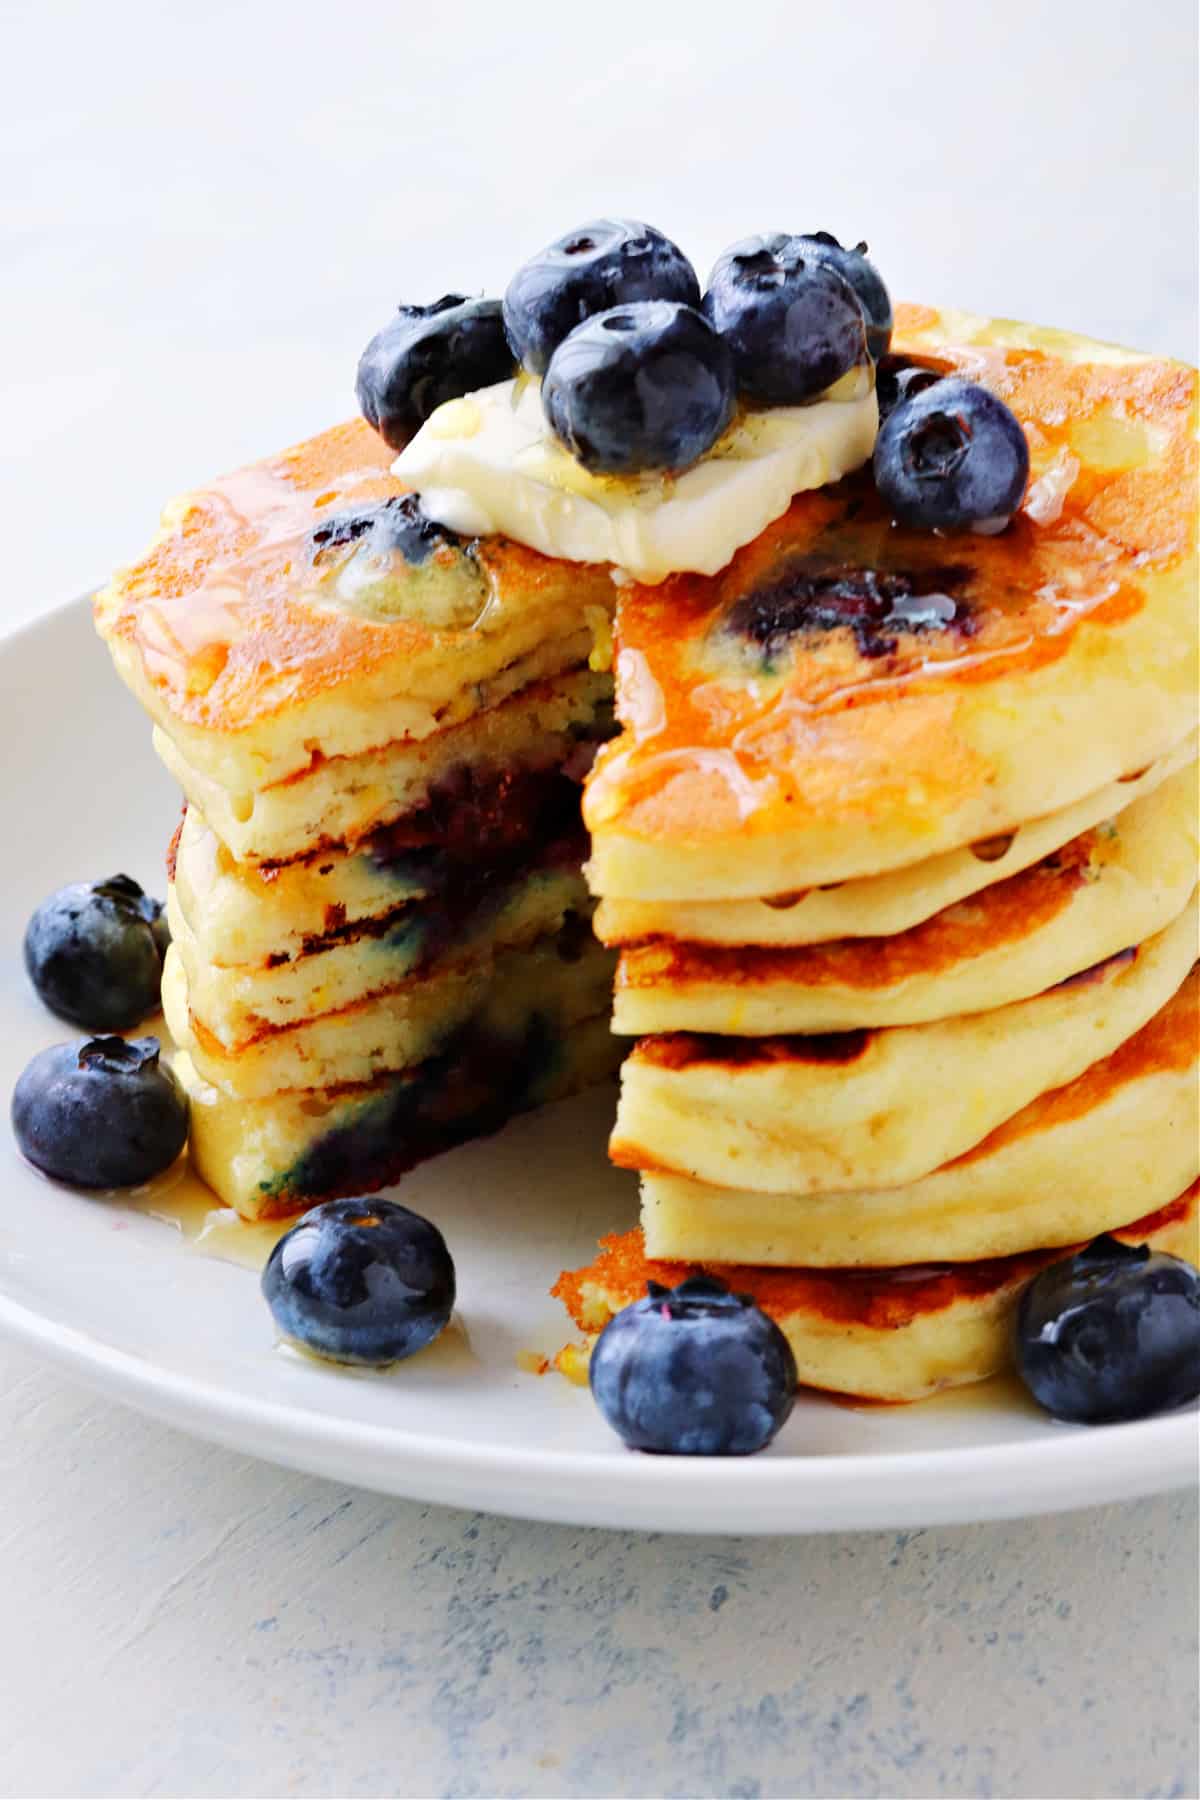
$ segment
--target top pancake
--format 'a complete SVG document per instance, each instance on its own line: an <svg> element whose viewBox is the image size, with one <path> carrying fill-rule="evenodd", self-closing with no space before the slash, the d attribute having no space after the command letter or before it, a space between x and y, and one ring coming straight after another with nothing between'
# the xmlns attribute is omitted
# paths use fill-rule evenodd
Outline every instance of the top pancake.
<svg viewBox="0 0 1200 1800"><path fill-rule="evenodd" d="M593 835L592 886L605 897L714 900L775 894L905 866L1053 812L1163 756L1192 730L1195 716L1195 373L1186 367L1060 334L913 307L900 309L895 346L980 379L1015 410L1030 443L1032 479L1023 509L1003 534L948 537L893 525L866 470L833 488L806 494L714 578L680 574L655 587L624 587L618 607L618 710L625 733L602 754L587 793L586 818Z"/></svg>
<svg viewBox="0 0 1200 1800"><path fill-rule="evenodd" d="M231 790L251 793L310 768L315 756L352 756L395 740L426 736L490 703L489 683L511 691L503 672L532 658L536 679L579 661L577 642L556 666L547 647L592 625L603 657L613 590L607 567L560 563L504 539L464 540L424 522L401 534L403 548L374 539L363 517L406 492L389 471L393 453L369 426L356 420L181 498L167 508L159 536L141 561L119 573L95 601L96 622L124 679L194 769Z"/></svg>

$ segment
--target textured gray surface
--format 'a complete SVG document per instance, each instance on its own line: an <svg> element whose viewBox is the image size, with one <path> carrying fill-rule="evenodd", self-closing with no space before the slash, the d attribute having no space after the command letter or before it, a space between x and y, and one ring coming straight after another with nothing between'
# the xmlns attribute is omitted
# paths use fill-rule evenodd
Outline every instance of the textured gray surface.
<svg viewBox="0 0 1200 1800"><path fill-rule="evenodd" d="M80 590L143 542L164 494L314 430L348 408L355 352L396 299L503 281L514 260L581 216L612 209L642 215L675 232L703 264L734 235L791 224L866 233L898 293L1062 324L1186 356L1195 343L1194 9L1189 0L1016 0L719 7L681 0L434 6L165 0L10 0L0 10L8 85L0 132L11 165L0 232L7 352L1 369L6 563L0 630ZM1189 1498L1005 1526L786 1542L683 1540L558 1530L406 1506L295 1476L195 1444L107 1404L0 1345L0 1794L16 1795L587 1795L1194 1796L1198 1517Z"/></svg>
<svg viewBox="0 0 1200 1800"><path fill-rule="evenodd" d="M688 1539L550 1528L392 1502L207 1449L92 1398L7 1351L0 1376L0 1548L6 1623L0 1638L0 1791L9 1795L895 1796L1193 1796L1196 1791L1196 1504L1190 1496L1008 1525L793 1540Z"/></svg>

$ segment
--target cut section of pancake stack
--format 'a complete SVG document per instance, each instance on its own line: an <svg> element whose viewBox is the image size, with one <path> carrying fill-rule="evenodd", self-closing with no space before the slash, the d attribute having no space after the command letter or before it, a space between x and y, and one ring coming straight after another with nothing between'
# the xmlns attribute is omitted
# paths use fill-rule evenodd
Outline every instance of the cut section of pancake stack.
<svg viewBox="0 0 1200 1800"><path fill-rule="evenodd" d="M614 1028L639 1040L625 1067L612 1158L641 1172L643 1232L608 1241L593 1266L564 1275L557 1290L589 1334L654 1278L671 1284L696 1265L717 1270L773 1312L790 1338L803 1383L875 1399L904 1400L989 1375L1005 1363L1011 1301L1038 1266L1105 1231L1196 1258L1197 1098L1194 381L1190 371L1063 336L907 310L897 346L967 370L1007 400L1029 435L1034 474L1025 510L1004 534L945 539L892 526L864 476L800 501L718 576L623 590L617 625L620 738L603 752L586 799L600 937L621 949Z"/></svg>
<svg viewBox="0 0 1200 1800"><path fill-rule="evenodd" d="M219 1196L248 1217L290 1212L321 1198L373 1190L422 1158L613 1071L618 1055L608 1027L613 960L591 933L579 799L582 779L612 716L607 651L612 585L606 573L557 565L511 544L469 545L431 526L386 471L391 453L364 424L343 428L193 496L172 510L151 553L98 598L97 620L121 671L156 721L155 745L187 797L172 856L164 1007L192 1100L191 1159Z"/></svg>

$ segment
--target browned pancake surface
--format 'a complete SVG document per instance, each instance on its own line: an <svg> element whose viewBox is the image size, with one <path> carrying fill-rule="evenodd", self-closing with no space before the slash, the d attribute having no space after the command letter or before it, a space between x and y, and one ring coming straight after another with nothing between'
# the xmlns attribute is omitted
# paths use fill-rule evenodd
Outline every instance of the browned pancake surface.
<svg viewBox="0 0 1200 1800"><path fill-rule="evenodd" d="M1195 549L1195 372L1171 361L1069 362L1038 349L995 349L937 344L938 361L992 387L1017 413L1030 445L1033 483L1061 468L1074 473L1059 506L1022 511L1002 534L946 537L893 524L866 469L834 487L805 494L714 577L680 574L657 586L624 588L618 612L618 699L625 734L602 756L589 793L589 817L637 838L678 842L789 832L807 817L833 813L869 828L879 816L950 816L989 782L987 759L954 727L957 696L979 685L1030 674L1070 653L1087 661L1093 645L1150 606L1151 579L1186 564ZM928 350L937 341L937 313L904 306L897 312L896 349Z"/></svg>
<svg viewBox="0 0 1200 1800"><path fill-rule="evenodd" d="M904 1329L922 1316L939 1312L962 1300L980 1300L1074 1253L1071 1246L982 1261L887 1270L860 1269L824 1271L710 1264L703 1267L738 1292L748 1293L768 1315L778 1320L799 1313L834 1323L885 1331ZM563 1303L579 1327L587 1330L587 1287L600 1288L615 1311L645 1296L648 1280L671 1288L698 1270L696 1265L646 1259L641 1229L602 1238L599 1258L583 1269L563 1272L551 1293ZM1200 1197L1200 1182L1167 1206L1112 1233L1127 1242L1138 1243L1148 1234L1187 1217Z"/></svg>

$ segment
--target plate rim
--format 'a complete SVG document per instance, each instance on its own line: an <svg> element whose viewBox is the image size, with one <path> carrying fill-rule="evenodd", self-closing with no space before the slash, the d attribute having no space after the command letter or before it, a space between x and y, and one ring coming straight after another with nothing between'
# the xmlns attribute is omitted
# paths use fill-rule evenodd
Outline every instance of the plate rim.
<svg viewBox="0 0 1200 1800"><path fill-rule="evenodd" d="M114 1345L0 1292L0 1332L118 1401L202 1439L317 1475L415 1500L566 1523L682 1532L801 1533L1017 1518L1176 1490L1200 1481L1200 1414L1192 1407L1145 1420L1096 1428L1062 1426L1060 1435L955 1447L718 1459L472 1444L468 1439L341 1418L201 1379ZM0 659L90 607L92 590L0 632Z"/></svg>
<svg viewBox="0 0 1200 1800"><path fill-rule="evenodd" d="M0 1330L126 1404L205 1439L323 1476L421 1501L471 1505L456 1495L484 1476L494 1487L477 1509L564 1522L686 1531L801 1532L888 1528L896 1524L965 1522L1074 1509L1191 1486L1200 1472L1200 1415L1190 1408L1144 1420L1095 1428L1063 1426L1061 1437L941 1449L725 1459L517 1449L351 1420L232 1390L123 1351L78 1328L57 1322L0 1292ZM846 1497L877 1490L882 1476L889 1492L881 1504ZM584 1503L563 1513L563 1487ZM348 1475L345 1463L357 1455L371 1462ZM1079 1464L1086 1466L1088 1492L1080 1496ZM744 1515L756 1499L763 1507L757 1518Z"/></svg>

